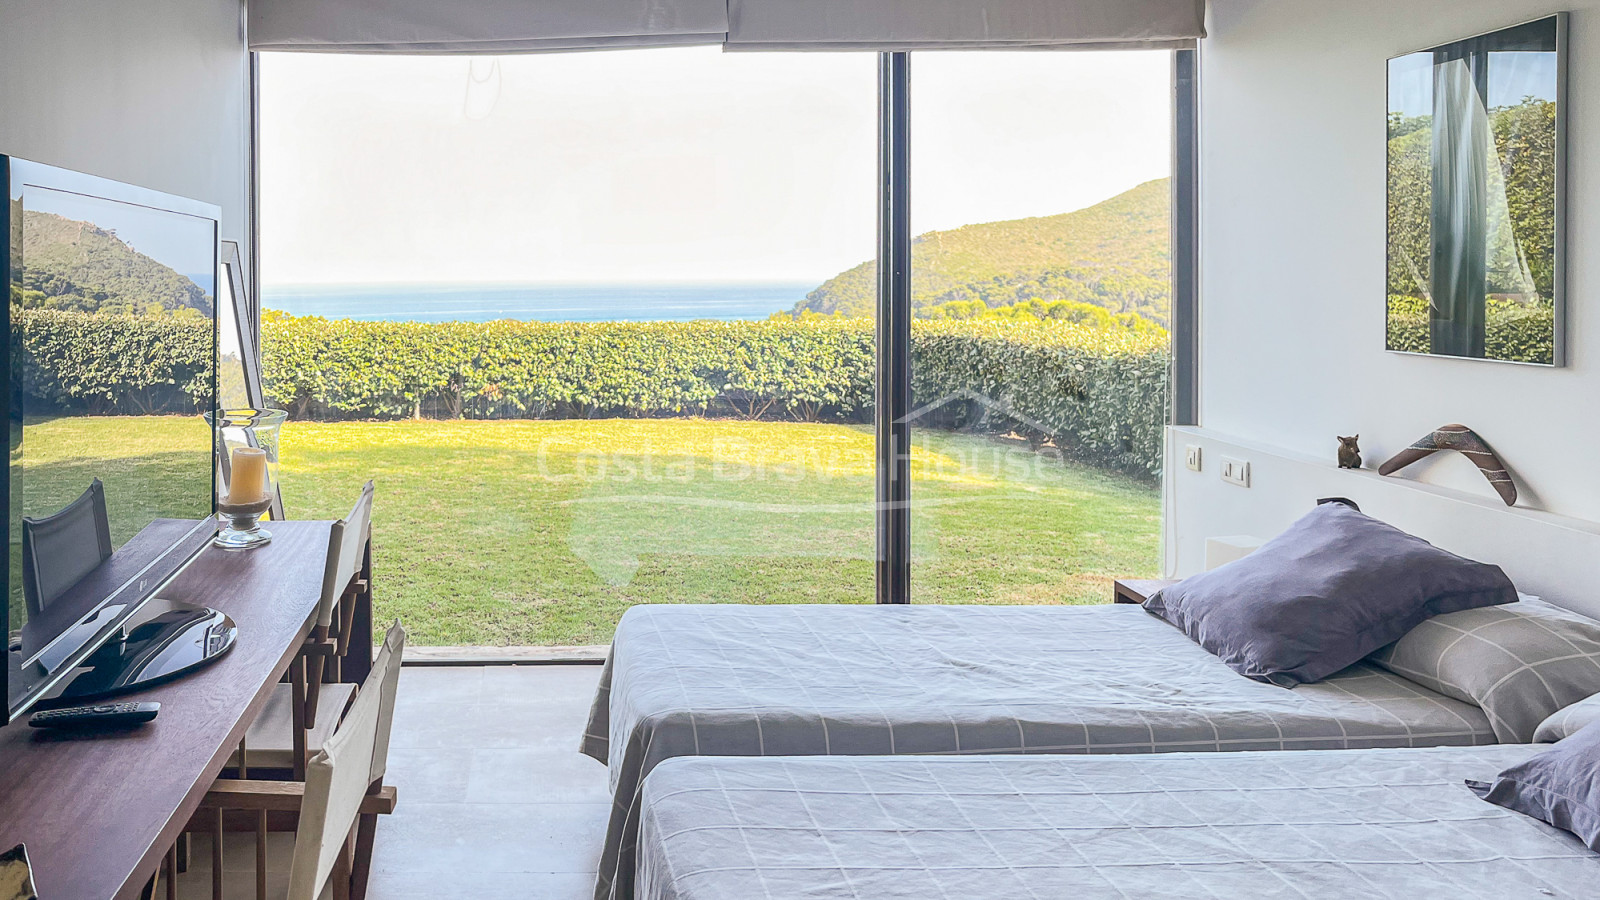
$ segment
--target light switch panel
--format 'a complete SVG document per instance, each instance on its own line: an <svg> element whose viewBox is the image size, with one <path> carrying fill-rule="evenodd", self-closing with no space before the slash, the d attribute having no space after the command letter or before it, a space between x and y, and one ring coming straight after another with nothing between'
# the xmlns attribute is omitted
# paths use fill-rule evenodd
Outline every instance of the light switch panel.
<svg viewBox="0 0 1600 900"><path fill-rule="evenodd" d="M1246 488L1251 487L1250 466L1249 461L1228 457L1222 457L1219 462L1219 473L1221 480L1227 483Z"/></svg>

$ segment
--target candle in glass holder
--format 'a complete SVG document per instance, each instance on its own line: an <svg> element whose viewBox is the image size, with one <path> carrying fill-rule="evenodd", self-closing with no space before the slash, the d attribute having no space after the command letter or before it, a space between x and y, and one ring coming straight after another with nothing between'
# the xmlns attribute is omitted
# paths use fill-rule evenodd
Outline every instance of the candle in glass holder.
<svg viewBox="0 0 1600 900"><path fill-rule="evenodd" d="M260 447L234 447L231 456L231 474L227 502L231 505L246 505L260 502L266 497L267 465L266 451Z"/></svg>

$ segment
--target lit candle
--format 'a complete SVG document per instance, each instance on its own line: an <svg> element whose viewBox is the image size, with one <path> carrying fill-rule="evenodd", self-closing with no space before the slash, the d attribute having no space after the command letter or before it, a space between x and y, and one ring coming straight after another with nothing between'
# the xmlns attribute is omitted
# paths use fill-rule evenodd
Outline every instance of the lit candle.
<svg viewBox="0 0 1600 900"><path fill-rule="evenodd" d="M227 502L232 505L244 505L261 502L267 495L267 457L264 449L248 446L233 448L231 456L231 474Z"/></svg>

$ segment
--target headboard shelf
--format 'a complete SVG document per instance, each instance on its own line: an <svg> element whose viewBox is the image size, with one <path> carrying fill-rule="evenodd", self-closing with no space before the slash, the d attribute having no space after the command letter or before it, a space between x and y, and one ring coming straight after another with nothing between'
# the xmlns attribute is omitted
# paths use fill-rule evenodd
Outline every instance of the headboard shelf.
<svg viewBox="0 0 1600 900"><path fill-rule="evenodd" d="M1332 447L1325 459L1201 428L1175 427L1168 430L1164 529L1167 574L1183 576L1203 569L1206 537L1245 534L1269 539L1295 520L1321 497L1342 496L1354 500L1366 512L1455 553L1502 566L1521 590L1600 619L1600 523L1532 508L1506 507L1494 494L1481 494L1396 476L1381 476L1369 469L1349 470L1335 467ZM1245 459L1251 463L1251 485L1247 490L1221 482L1211 461L1223 456ZM1201 445L1206 466L1198 473L1184 468L1184 446Z"/></svg>

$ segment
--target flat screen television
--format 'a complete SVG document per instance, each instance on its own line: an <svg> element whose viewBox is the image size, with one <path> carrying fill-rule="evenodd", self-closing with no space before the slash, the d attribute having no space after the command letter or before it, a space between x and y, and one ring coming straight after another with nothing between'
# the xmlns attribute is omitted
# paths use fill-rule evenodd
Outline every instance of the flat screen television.
<svg viewBox="0 0 1600 900"><path fill-rule="evenodd" d="M2 155L9 251L0 255L0 274L9 287L6 409L10 451L5 476L8 599L0 632L7 636L3 724L84 671L109 643L126 640L130 621L165 582L214 535L214 435L201 415L212 409L216 390L219 209L213 205Z"/></svg>

